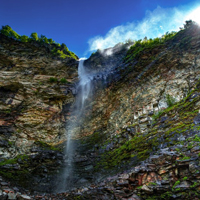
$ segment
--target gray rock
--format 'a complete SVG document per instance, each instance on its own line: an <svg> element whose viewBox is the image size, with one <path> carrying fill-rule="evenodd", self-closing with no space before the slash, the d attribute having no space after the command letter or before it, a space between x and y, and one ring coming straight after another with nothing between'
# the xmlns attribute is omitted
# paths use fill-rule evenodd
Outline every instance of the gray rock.
<svg viewBox="0 0 200 200"><path fill-rule="evenodd" d="M195 125L200 124L200 114L199 114L193 119L195 120L193 120Z"/></svg>
<svg viewBox="0 0 200 200"><path fill-rule="evenodd" d="M16 198L16 194L13 192L9 192L8 195L8 200L15 200Z"/></svg>
<svg viewBox="0 0 200 200"><path fill-rule="evenodd" d="M18 198L18 200L32 200L32 198L30 196L26 195L20 195Z"/></svg>

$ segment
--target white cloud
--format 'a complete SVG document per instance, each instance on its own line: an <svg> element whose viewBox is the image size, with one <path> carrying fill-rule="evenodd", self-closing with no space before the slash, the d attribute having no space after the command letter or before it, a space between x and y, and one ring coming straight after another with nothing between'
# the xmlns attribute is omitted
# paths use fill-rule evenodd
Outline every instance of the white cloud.
<svg viewBox="0 0 200 200"><path fill-rule="evenodd" d="M104 49L113 46L119 42L123 42L129 39L135 40L142 39L146 36L150 38L160 37L161 36L168 31L170 32L179 30L179 27L182 27L186 19L193 19L193 20L197 19L197 15L198 11L199 11L200 7L195 9L186 11L182 9L172 8L165 9L158 6L154 11L147 11L145 17L142 21L133 22L118 26L111 29L108 32L105 36L97 36L92 38L88 40L89 47L89 51L94 51L98 49ZM196 14L191 14L195 12Z"/></svg>

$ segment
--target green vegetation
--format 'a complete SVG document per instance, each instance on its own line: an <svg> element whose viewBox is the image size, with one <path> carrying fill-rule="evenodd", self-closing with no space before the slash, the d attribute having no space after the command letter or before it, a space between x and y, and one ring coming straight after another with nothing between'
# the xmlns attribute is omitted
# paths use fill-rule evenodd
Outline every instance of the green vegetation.
<svg viewBox="0 0 200 200"><path fill-rule="evenodd" d="M17 163L19 159L24 160L28 159L28 156L26 155L18 155L16 158L4 160L5 161L0 162L0 166L6 165L9 164L16 164Z"/></svg>
<svg viewBox="0 0 200 200"><path fill-rule="evenodd" d="M53 56L56 56L62 59L69 58L73 58L77 60L79 58L74 54L76 53L71 52L64 43L61 45L58 43L57 43L50 38L49 39L45 36L43 35L37 36L39 35L35 32L31 33L30 37L23 35L21 36L14 31L10 26L6 25L7 26L2 26L1 30L0 28L0 33L8 37L13 39L24 43L31 42L36 42L41 45L47 44Z"/></svg>
<svg viewBox="0 0 200 200"><path fill-rule="evenodd" d="M72 52L68 50L67 46L63 43L61 44L63 45L57 44L51 51L54 56L57 56L63 59L68 58L66 57L77 59L76 55Z"/></svg>
<svg viewBox="0 0 200 200"><path fill-rule="evenodd" d="M153 39L148 39L146 36L143 40L141 39L137 41L132 41L133 44L128 51L125 58L124 59L125 62L128 62L136 59L147 52L151 52L151 50L158 48L162 48L168 41L174 38L178 32L173 31L171 32L166 32L162 37L158 37ZM181 31L184 29L188 29L192 26L197 24L191 20L189 20L185 22L184 27L185 28L181 28L180 32ZM128 42L131 43L131 41L129 38Z"/></svg>
<svg viewBox="0 0 200 200"><path fill-rule="evenodd" d="M166 96L166 101L168 108L174 105L175 103L175 98L171 96L168 94Z"/></svg>
<svg viewBox="0 0 200 200"><path fill-rule="evenodd" d="M174 103L174 99L167 94L167 99L169 107L163 110L156 115L153 122L152 126L148 130L148 134L147 132L143 134L140 132L135 133L133 137L127 141L128 140L124 138L120 143L116 140L112 139L115 144L115 148L106 150L102 153L101 160L97 161L96 169L102 168L109 169L116 166L125 165L129 162L133 162L137 163L139 161L145 160L152 152L158 150L160 144L164 144L168 146L172 146L176 144L184 144L186 140L180 141L175 139L181 135L187 137L189 131L200 130L200 126L196 126L194 123L194 119L197 115L199 110L195 105L196 103L200 101L200 96L198 95L192 97L200 91L200 87L199 86L200 82L196 84L196 88L189 93L185 98L178 102ZM200 138L197 134L193 136L188 138L187 148L192 149L196 145L200 145ZM181 155L180 160L187 160L191 158L187 155ZM162 115L166 117L164 123L161 119ZM136 124L134 124L129 126L133 128L139 126ZM106 138L102 143L105 144L110 138ZM161 124L164 128L158 131ZM97 137L92 136L98 140L99 135L97 133ZM127 131L126 130L121 130L121 134ZM93 139L92 142L94 145L96 140Z"/></svg>
<svg viewBox="0 0 200 200"><path fill-rule="evenodd" d="M164 112L164 110L160 110L157 112L155 112L153 116L152 117L152 118L154 121L160 117Z"/></svg>
<svg viewBox="0 0 200 200"><path fill-rule="evenodd" d="M158 184L154 182L150 182L146 185L149 186L156 186Z"/></svg>
<svg viewBox="0 0 200 200"><path fill-rule="evenodd" d="M58 79L54 77L50 77L49 79L50 83L54 83L58 82Z"/></svg>
<svg viewBox="0 0 200 200"><path fill-rule="evenodd" d="M187 156L184 156L184 157L179 160L189 160L191 158Z"/></svg>
<svg viewBox="0 0 200 200"><path fill-rule="evenodd" d="M6 25L7 26L2 26L2 30L1 28L0 33L14 39L18 40L22 39L20 38L22 37L13 30L12 29L10 26Z"/></svg>
<svg viewBox="0 0 200 200"><path fill-rule="evenodd" d="M64 84L69 82L64 78L61 78L60 81L60 83Z"/></svg>
<svg viewBox="0 0 200 200"><path fill-rule="evenodd" d="M168 107L167 109L159 110L158 112L154 113L154 116L153 114L152 118L154 121L159 118L159 117L163 115L163 113L166 113L166 111L170 110L170 107L171 109L174 104L175 106L175 98L168 94L166 96L166 103Z"/></svg>
<svg viewBox="0 0 200 200"><path fill-rule="evenodd" d="M35 33L31 33L30 38L31 39L37 41L39 39L38 34L34 32Z"/></svg>
<svg viewBox="0 0 200 200"><path fill-rule="evenodd" d="M190 188L194 188L200 185L198 182L194 182L193 185L190 186Z"/></svg>
<svg viewBox="0 0 200 200"><path fill-rule="evenodd" d="M16 157L11 159L7 159L0 162L1 169L0 171L0 175L1 175L9 179L16 180L17 180L23 183L23 181L27 179L26 175L29 173L27 168L29 160L29 157L26 155L19 155ZM8 165L9 169L2 167L5 166ZM18 162L23 163L23 164L19 166ZM16 167L18 167L20 168L16 170Z"/></svg>
<svg viewBox="0 0 200 200"><path fill-rule="evenodd" d="M199 142L200 142L200 137L197 135L195 135L194 141Z"/></svg>
<svg viewBox="0 0 200 200"><path fill-rule="evenodd" d="M176 35L176 32L172 31L174 32L169 33L168 31L166 34L159 38L158 37L153 39L147 39L146 37L142 40L135 41L133 45L129 49L125 58L125 62L127 62L136 58L138 58L138 57L141 53L154 48L159 46L159 47L161 46L167 41Z"/></svg>
<svg viewBox="0 0 200 200"><path fill-rule="evenodd" d="M50 83L62 83L60 84L70 83L65 79L67 78L61 78L59 81L58 78L54 77L50 77L49 80Z"/></svg>
<svg viewBox="0 0 200 200"><path fill-rule="evenodd" d="M184 176L183 181L185 181L189 178L187 177L185 177Z"/></svg>
<svg viewBox="0 0 200 200"><path fill-rule="evenodd" d="M42 141L37 141L34 143L43 149L57 151L59 151L62 150L58 148L48 144Z"/></svg>
<svg viewBox="0 0 200 200"><path fill-rule="evenodd" d="M180 182L178 179L178 182L177 180L173 186L173 188L174 188L181 183Z"/></svg>
<svg viewBox="0 0 200 200"><path fill-rule="evenodd" d="M22 35L21 38L21 42L28 42L29 41L29 37L25 35Z"/></svg>

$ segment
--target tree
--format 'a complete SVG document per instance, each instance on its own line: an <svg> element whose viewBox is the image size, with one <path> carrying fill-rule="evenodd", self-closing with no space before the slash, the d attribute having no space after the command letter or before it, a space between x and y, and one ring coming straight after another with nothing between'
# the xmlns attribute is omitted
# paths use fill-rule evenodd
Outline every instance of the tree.
<svg viewBox="0 0 200 200"><path fill-rule="evenodd" d="M49 43L49 42L46 36L45 35L41 35L39 39L40 43Z"/></svg>
<svg viewBox="0 0 200 200"><path fill-rule="evenodd" d="M67 48L66 44L62 43L61 46L61 50L65 50L63 49Z"/></svg>
<svg viewBox="0 0 200 200"><path fill-rule="evenodd" d="M146 35L143 40L145 42L147 42L148 39Z"/></svg>
<svg viewBox="0 0 200 200"><path fill-rule="evenodd" d="M185 30L186 29L190 28L193 24L194 26L194 22L191 20L186 20L184 26Z"/></svg>
<svg viewBox="0 0 200 200"><path fill-rule="evenodd" d="M38 36L39 35L35 32L33 32L32 34L31 32L30 38L36 41L39 39Z"/></svg>
<svg viewBox="0 0 200 200"><path fill-rule="evenodd" d="M2 26L2 29L0 31L3 35L9 36L9 34L12 29L10 26L6 25L7 26Z"/></svg>
<svg viewBox="0 0 200 200"><path fill-rule="evenodd" d="M51 39L48 39L48 43L50 44L54 43L53 39L49 38Z"/></svg>
<svg viewBox="0 0 200 200"><path fill-rule="evenodd" d="M6 25L7 26L2 26L2 30L1 28L0 32L5 35L14 39L18 39L16 40L20 39L20 35L18 34L14 31L12 29L10 26Z"/></svg>
<svg viewBox="0 0 200 200"><path fill-rule="evenodd" d="M29 40L28 36L24 35L23 34L20 38L21 41L24 42L28 42L28 38Z"/></svg>

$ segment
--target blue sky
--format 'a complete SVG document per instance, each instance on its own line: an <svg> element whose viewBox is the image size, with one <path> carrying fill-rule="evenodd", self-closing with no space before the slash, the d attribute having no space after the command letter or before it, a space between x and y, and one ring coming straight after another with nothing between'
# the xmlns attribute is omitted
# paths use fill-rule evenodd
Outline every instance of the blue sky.
<svg viewBox="0 0 200 200"><path fill-rule="evenodd" d="M1 0L0 11L0 26L5 25L10 25L18 34L30 36L31 32L36 32L54 40L59 43L65 43L71 51L75 52L80 57L86 56L87 57L98 48L106 48L114 45L119 42L123 42L129 38L134 39L141 39L146 36L150 38L156 37L162 35L167 31L176 30L182 25L184 21L189 15L193 17L191 13L200 6L199 1L195 0L125 0L41 0ZM194 18L200 17L197 13L200 13L200 9L196 14Z"/></svg>

